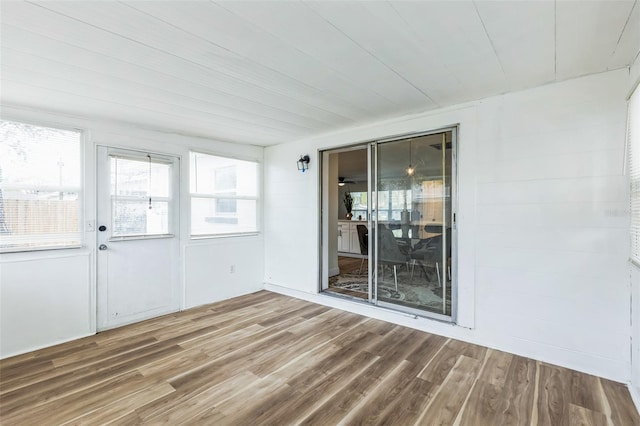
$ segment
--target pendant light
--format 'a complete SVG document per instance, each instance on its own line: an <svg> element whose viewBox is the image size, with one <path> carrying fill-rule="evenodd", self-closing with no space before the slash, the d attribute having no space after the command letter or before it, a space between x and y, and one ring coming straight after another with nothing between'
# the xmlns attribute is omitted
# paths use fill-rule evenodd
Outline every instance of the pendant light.
<svg viewBox="0 0 640 426"><path fill-rule="evenodd" d="M415 171L415 167L412 166L412 141L410 138L409 143L409 165L405 171L408 176L413 176L413 175Z"/></svg>

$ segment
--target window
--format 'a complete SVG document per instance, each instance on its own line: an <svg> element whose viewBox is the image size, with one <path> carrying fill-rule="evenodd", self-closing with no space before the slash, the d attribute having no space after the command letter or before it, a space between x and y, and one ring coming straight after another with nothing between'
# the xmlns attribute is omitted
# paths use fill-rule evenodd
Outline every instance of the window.
<svg viewBox="0 0 640 426"><path fill-rule="evenodd" d="M410 212L412 211L412 194L411 190L380 190L378 200L380 205L378 211L378 220L384 221L391 220L401 221L401 212L406 209ZM367 192L350 192L354 200L352 212L355 218L362 217L362 220L367 220ZM376 210L375 202L376 198L375 191L373 195L374 204L371 209Z"/></svg>
<svg viewBox="0 0 640 426"><path fill-rule="evenodd" d="M9 121L0 121L0 251L19 251L80 246L82 241L80 222L81 206L81 132L44 127Z"/></svg>
<svg viewBox="0 0 640 426"><path fill-rule="evenodd" d="M401 217L402 211L407 211L411 212L412 208L412 199L411 190L392 190L391 193L391 220L395 220L400 221Z"/></svg>
<svg viewBox="0 0 640 426"><path fill-rule="evenodd" d="M258 163L251 161L246 161L192 152L190 156L191 228L191 237L213 236L228 234L253 233L257 232L258 182Z"/></svg>
<svg viewBox="0 0 640 426"><path fill-rule="evenodd" d="M353 207L352 209L353 217L359 220L367 220L367 192L351 192L353 199Z"/></svg>
<svg viewBox="0 0 640 426"><path fill-rule="evenodd" d="M223 167L214 170L215 176L214 180L215 182L215 187L218 192L235 192L237 186L237 182L236 165L231 166Z"/></svg>
<svg viewBox="0 0 640 426"><path fill-rule="evenodd" d="M131 158L114 155L110 157L110 187L112 218L112 237L132 237L166 235L170 234L169 213L171 197L170 184L172 164L151 157L143 158Z"/></svg>
<svg viewBox="0 0 640 426"><path fill-rule="evenodd" d="M637 262L640 262L640 90L636 89L629 101L628 112L628 153L630 184L631 232L631 258Z"/></svg>

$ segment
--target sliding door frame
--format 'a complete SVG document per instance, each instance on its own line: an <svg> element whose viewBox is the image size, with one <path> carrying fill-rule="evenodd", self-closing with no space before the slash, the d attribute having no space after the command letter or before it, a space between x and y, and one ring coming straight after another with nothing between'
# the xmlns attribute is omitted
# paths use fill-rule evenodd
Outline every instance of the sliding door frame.
<svg viewBox="0 0 640 426"><path fill-rule="evenodd" d="M417 317L424 317L448 323L457 323L458 309L458 236L457 222L459 197L458 143L459 125L455 124L423 132L412 132L381 139L373 139L357 143L318 150L319 166L318 180L319 186L319 258L319 282L318 291L323 292L323 280L329 278L325 273L323 264L325 247L323 223L325 214L323 200L325 188L324 163L323 157L326 152L336 153L358 149L367 148L367 190L368 201L367 210L367 225L369 230L368 259L368 302L361 299L331 294L331 296L350 300ZM378 301L377 292L378 276L376 263L379 251L377 236L371 230L377 229L378 223L377 208L374 218L373 209L373 193L377 193L377 177L378 169L377 164L379 144L448 132L452 133L451 183L450 197L451 203L450 219L451 227L451 316L382 301ZM443 286L446 286L448 268L445 262L443 266ZM331 186L331 181L325 183ZM446 186L443 181L443 191Z"/></svg>
<svg viewBox="0 0 640 426"><path fill-rule="evenodd" d="M318 292L321 293L324 291L325 278L328 286L329 275L328 277L329 269L324 263L329 261L325 257L325 251L329 249L324 245L329 243L324 239L325 230L323 226L325 220L324 201L325 190L328 190L328 185L336 184L329 181L325 174L325 166L324 155L328 153L333 154L344 152L359 150L368 150L369 141L350 144L323 149L318 149L317 153L318 163L318 189L319 187L318 201L319 211L317 235L318 235ZM367 301L350 297L346 295L332 294L333 297L341 298L370 304L370 299ZM369 204L368 202L368 215L370 219ZM371 250L369 245L369 251Z"/></svg>
<svg viewBox="0 0 640 426"><path fill-rule="evenodd" d="M372 240L375 241L375 232L372 230L377 229L377 209L374 221L373 216L373 200L372 196L373 186L373 182L376 182L377 176L377 167L375 167L377 159L377 145L375 142L367 143L367 214L368 240L368 297L369 303L376 305L377 299L377 285L372 284L375 282L377 284L377 244L372 244Z"/></svg>
<svg viewBox="0 0 640 426"><path fill-rule="evenodd" d="M456 125L431 131L408 134L374 141L370 143L374 148L375 156L373 179L371 190L378 193L377 183L378 163L377 147L381 144L389 142L397 142L408 139L442 133L451 132L452 136L452 148L450 193L451 205L450 217L451 229L451 316L429 311L377 300L377 295L378 282L377 277L377 265L369 261L369 267L374 269L373 274L375 280L369 280L370 291L376 296L372 301L374 305L421 317L426 317L449 323L456 323L457 317L457 240L457 229L458 187L457 151L458 147L458 126ZM448 269L446 262L443 262L443 289L446 288ZM376 258L379 251L379 245L378 238L374 238L373 244L375 248ZM378 216L376 211L374 229L378 229ZM443 306L446 301L445 295L443 290ZM367 195L372 201L372 191ZM447 187L443 180L443 191ZM443 241L446 241L446 234L443 234ZM442 248L446 251L446 242ZM369 244L372 245L371 234ZM443 209L447 204L443 202ZM443 214L443 222L446 222ZM442 151L444 157L445 149Z"/></svg>

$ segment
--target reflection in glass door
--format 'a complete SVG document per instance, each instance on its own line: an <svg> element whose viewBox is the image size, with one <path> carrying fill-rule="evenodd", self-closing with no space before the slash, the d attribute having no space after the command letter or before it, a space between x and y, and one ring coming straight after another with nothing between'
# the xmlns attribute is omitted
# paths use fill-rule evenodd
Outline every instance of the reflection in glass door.
<svg viewBox="0 0 640 426"><path fill-rule="evenodd" d="M452 264L453 205L452 200L455 131L453 129L439 133L373 144L375 155L371 194L374 232L375 262L370 262L374 303L413 313L421 314L426 311L449 320L452 315L452 281L452 273L455 269Z"/></svg>

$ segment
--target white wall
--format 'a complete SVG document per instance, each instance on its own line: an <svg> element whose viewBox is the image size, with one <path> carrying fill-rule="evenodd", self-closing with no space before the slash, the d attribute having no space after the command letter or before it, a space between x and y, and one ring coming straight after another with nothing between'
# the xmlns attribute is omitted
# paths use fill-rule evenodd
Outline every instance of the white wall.
<svg viewBox="0 0 640 426"><path fill-rule="evenodd" d="M226 238L191 243L184 246L185 303L185 309L257 291L263 288L261 277L263 273L263 243L261 235L248 237Z"/></svg>
<svg viewBox="0 0 640 426"><path fill-rule="evenodd" d="M495 97L450 109L396 119L265 149L265 279L267 288L422 329L478 343L624 382L630 380L628 246L627 180L623 174L626 97L629 75L627 70L619 70ZM317 269L318 169L313 166L318 150L356 142L439 128L459 123L459 312L458 326L392 313L316 294L318 286ZM300 153L310 153L312 161L308 174L295 171L295 160Z"/></svg>
<svg viewBox="0 0 640 426"><path fill-rule="evenodd" d="M180 238L182 259L174 259L181 269L182 307L192 307L256 291L263 287L263 235L193 240L188 237L189 197L188 151L192 149L206 152L262 161L264 148L144 130L133 127L41 112L19 107L2 105L2 118L44 125L82 128L86 132L84 186L85 221L95 219L95 144L125 148L144 149L181 157ZM96 333L95 232L85 232L85 243L82 249L1 254L0 259L0 358L25 352ZM234 273L229 273L232 265L236 268Z"/></svg>
<svg viewBox="0 0 640 426"><path fill-rule="evenodd" d="M0 353L4 356L23 352L31 348L45 346L88 335L93 333L92 314L91 310L93 293L91 274L92 255L90 251L84 250L77 254L61 250L38 256L15 256L10 260L3 259L0 265Z"/></svg>

